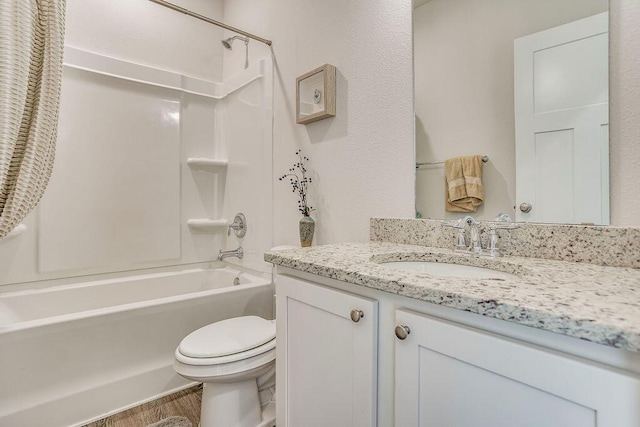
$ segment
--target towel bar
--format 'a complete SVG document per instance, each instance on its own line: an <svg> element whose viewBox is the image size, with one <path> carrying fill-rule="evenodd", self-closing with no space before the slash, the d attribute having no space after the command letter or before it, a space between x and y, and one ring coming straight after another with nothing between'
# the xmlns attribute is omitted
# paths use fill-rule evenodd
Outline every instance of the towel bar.
<svg viewBox="0 0 640 427"><path fill-rule="evenodd" d="M442 164L446 163L443 161L439 161L441 162L417 162L416 165L416 169L424 165L433 165ZM487 163L489 159L489 157L485 155L481 157L483 158L482 159L483 163Z"/></svg>

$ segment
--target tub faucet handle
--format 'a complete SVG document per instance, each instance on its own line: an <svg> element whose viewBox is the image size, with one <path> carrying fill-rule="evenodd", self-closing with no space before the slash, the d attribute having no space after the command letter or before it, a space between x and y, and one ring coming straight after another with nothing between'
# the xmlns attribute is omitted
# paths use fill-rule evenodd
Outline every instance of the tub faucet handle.
<svg viewBox="0 0 640 427"><path fill-rule="evenodd" d="M242 213L237 213L234 219L234 222L228 225L228 236L230 236L232 228L237 238L242 238L246 235L247 227L247 223L245 215Z"/></svg>

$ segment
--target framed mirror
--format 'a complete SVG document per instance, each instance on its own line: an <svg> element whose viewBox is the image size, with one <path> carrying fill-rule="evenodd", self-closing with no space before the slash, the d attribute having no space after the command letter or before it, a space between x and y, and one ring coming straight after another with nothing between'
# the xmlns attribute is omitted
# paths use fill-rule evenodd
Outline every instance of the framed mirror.
<svg viewBox="0 0 640 427"><path fill-rule="evenodd" d="M484 220L494 219L498 213L506 213L518 221L609 224L608 130L608 0L415 0L414 5L414 53L415 77L416 163L427 163L416 167L416 215L426 218L454 218L461 214L445 212L445 184L444 161L449 158L478 154L489 157L483 168L484 202L473 215Z"/></svg>

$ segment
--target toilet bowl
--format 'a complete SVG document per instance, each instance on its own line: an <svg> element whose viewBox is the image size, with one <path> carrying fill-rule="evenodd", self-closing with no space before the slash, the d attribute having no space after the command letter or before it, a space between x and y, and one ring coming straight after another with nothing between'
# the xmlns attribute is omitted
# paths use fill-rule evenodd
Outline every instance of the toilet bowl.
<svg viewBox="0 0 640 427"><path fill-rule="evenodd" d="M271 427L275 425L275 404L272 399L275 382L275 323L256 316L243 316L225 320L208 325L193 332L183 339L175 351L174 370L182 377L204 383L202 401L200 427Z"/></svg>

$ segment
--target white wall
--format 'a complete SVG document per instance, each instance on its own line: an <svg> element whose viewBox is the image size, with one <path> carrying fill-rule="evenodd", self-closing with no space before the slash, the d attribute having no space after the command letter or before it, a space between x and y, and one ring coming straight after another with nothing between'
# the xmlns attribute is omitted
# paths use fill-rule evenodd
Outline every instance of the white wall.
<svg viewBox="0 0 640 427"><path fill-rule="evenodd" d="M314 181L310 204L318 209L311 215L317 222L315 244L349 241L366 241L369 237L369 218L373 216L412 217L414 212L412 46L411 23L411 1L400 1L280 0L258 1L252 0L232 0L225 3L225 21L272 40L275 66L274 115L274 181L296 161L294 153L300 147L308 158ZM337 67L337 117L304 126L295 124L295 77L328 62ZM297 200L287 183L275 182L274 230L275 244L299 244ZM249 15L238 14L237 9L248 11Z"/></svg>
<svg viewBox="0 0 640 427"><path fill-rule="evenodd" d="M610 35L610 77L611 81L610 94L610 140L611 219L613 225L640 225L640 198L638 194L638 182L640 176L640 3L636 0L611 0L610 9L611 26Z"/></svg>
<svg viewBox="0 0 640 427"><path fill-rule="evenodd" d="M220 41L224 32L219 28L145 0L67 0L67 8L65 44L81 49L198 78L220 82L222 74L222 49ZM223 11L223 0L171 0L176 4L215 19L221 19Z"/></svg>
<svg viewBox="0 0 640 427"><path fill-rule="evenodd" d="M608 0L536 0L514 0L506 2L499 0L432 0L414 10L414 44L416 107L416 149L418 162L441 161L456 156L477 154L488 155L490 160L484 167L485 202L474 215L482 219L493 219L500 211L515 216L515 138L513 76L513 43L514 39L606 11ZM458 217L459 213L445 213L444 192L444 166L422 166L416 173L417 208L424 216L433 218Z"/></svg>

